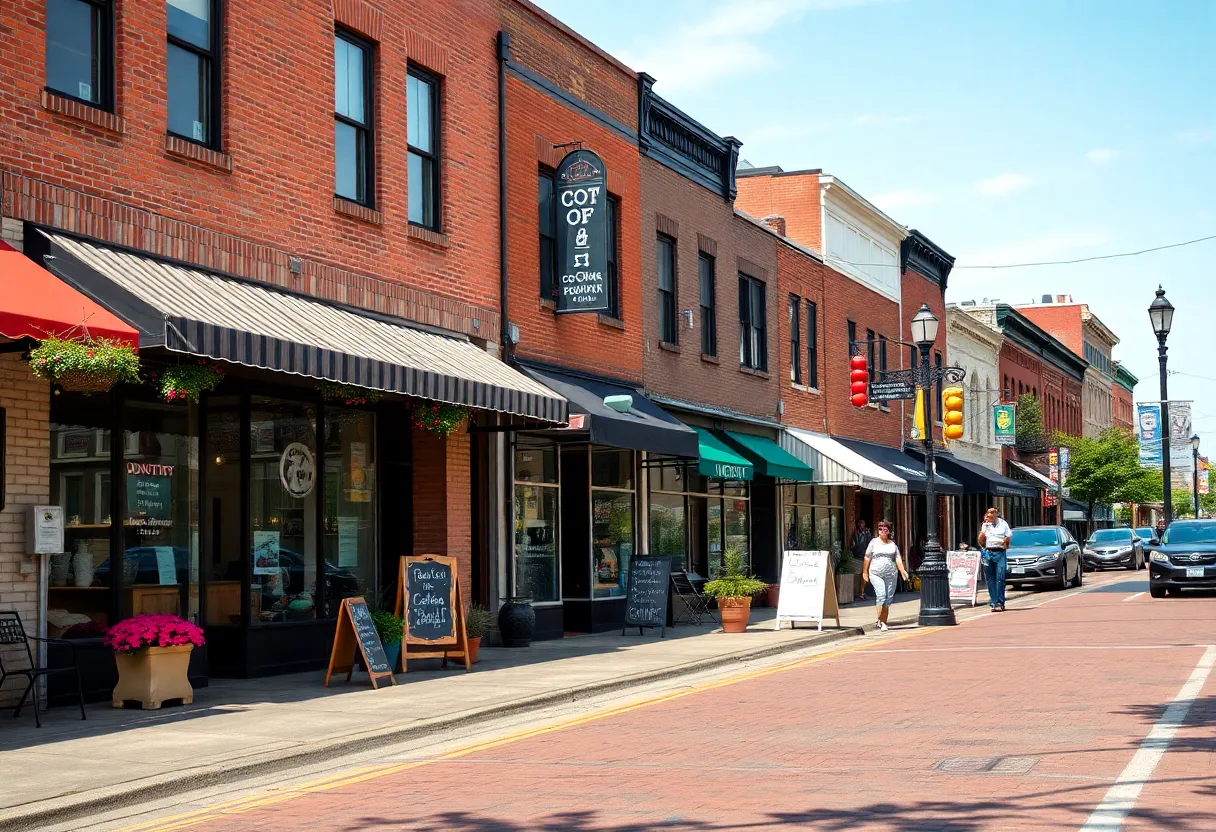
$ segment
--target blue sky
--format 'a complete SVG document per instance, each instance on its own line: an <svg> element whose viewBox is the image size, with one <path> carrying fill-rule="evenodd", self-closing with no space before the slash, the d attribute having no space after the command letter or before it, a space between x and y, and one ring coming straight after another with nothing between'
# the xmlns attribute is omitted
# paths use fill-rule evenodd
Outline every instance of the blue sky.
<svg viewBox="0 0 1216 832"><path fill-rule="evenodd" d="M1216 1L1072 0L1000 2L973 0L540 0L540 5L633 68L656 76L656 91L718 133L743 140L742 156L757 166L818 167L841 178L905 225L918 228L958 257L958 266L1061 260L1135 250L1216 234ZM1186 248L1088 264L995 271L955 268L948 300L992 298L1023 303L1046 293L1068 293L1088 305L1122 340L1114 355L1141 378L1137 399L1157 398L1156 343L1145 312L1159 281L1178 310L1170 340L1170 398L1192 398L1206 453L1216 456L1216 239Z"/></svg>

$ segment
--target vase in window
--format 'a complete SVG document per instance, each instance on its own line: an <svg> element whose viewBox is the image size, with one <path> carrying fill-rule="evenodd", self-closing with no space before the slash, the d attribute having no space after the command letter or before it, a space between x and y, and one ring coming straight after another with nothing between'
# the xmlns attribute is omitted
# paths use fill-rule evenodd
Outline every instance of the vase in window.
<svg viewBox="0 0 1216 832"><path fill-rule="evenodd" d="M92 585L95 567L90 542L86 540L78 540L75 545L75 550L72 556L73 584L77 587L87 587Z"/></svg>

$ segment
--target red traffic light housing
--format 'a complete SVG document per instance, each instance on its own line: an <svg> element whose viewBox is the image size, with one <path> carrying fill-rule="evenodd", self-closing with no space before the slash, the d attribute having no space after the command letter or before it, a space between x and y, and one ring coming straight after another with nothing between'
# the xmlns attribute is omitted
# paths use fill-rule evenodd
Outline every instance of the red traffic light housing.
<svg viewBox="0 0 1216 832"><path fill-rule="evenodd" d="M869 374L867 364L867 357L863 354L854 354L850 360L850 388L852 405L859 408L867 406L868 402L868 394Z"/></svg>

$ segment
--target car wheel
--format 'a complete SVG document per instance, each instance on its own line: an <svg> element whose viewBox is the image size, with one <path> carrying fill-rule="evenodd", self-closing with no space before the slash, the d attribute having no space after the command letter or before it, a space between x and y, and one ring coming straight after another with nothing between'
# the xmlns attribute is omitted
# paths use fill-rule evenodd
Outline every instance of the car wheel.
<svg viewBox="0 0 1216 832"><path fill-rule="evenodd" d="M1083 570L1081 562L1078 559L1078 564L1075 576L1075 581L1074 586L1080 588L1083 584Z"/></svg>
<svg viewBox="0 0 1216 832"><path fill-rule="evenodd" d="M1150 585L1149 593L1152 598L1162 598L1166 596L1168 590L1164 587Z"/></svg>
<svg viewBox="0 0 1216 832"><path fill-rule="evenodd" d="M1067 559L1065 558L1061 568L1059 580L1056 589L1060 590L1064 590L1068 588L1071 582L1068 576L1068 568Z"/></svg>
<svg viewBox="0 0 1216 832"><path fill-rule="evenodd" d="M1135 554L1133 554L1133 557L1127 568L1130 571L1138 571L1140 567Z"/></svg>

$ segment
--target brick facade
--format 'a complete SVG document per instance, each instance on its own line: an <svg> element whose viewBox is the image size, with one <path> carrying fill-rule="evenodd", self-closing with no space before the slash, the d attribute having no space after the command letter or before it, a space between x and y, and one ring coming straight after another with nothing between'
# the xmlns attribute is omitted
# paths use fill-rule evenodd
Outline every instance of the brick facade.
<svg viewBox="0 0 1216 832"><path fill-rule="evenodd" d="M472 509L469 497L471 486L471 447L469 435L463 428L445 439L414 427L412 436L414 465L413 498L414 554L436 554L455 557L466 603L472 598Z"/></svg>
<svg viewBox="0 0 1216 832"><path fill-rule="evenodd" d="M820 170L763 173L761 168L738 178L737 208L755 217L762 218L779 215L785 222L785 236L822 253L823 244L820 180Z"/></svg>
<svg viewBox="0 0 1216 832"><path fill-rule="evenodd" d="M782 297L787 301L792 293L800 298L799 331L801 379L796 383L791 376L791 334L788 310L783 308L780 317L780 371L778 377L784 409L782 421L788 425L821 433L828 432L828 398L835 390L827 386L828 359L825 355L824 298L828 270L818 257L783 242L777 249L778 271ZM817 387L808 386L809 339L807 301L816 303L816 321Z"/></svg>

